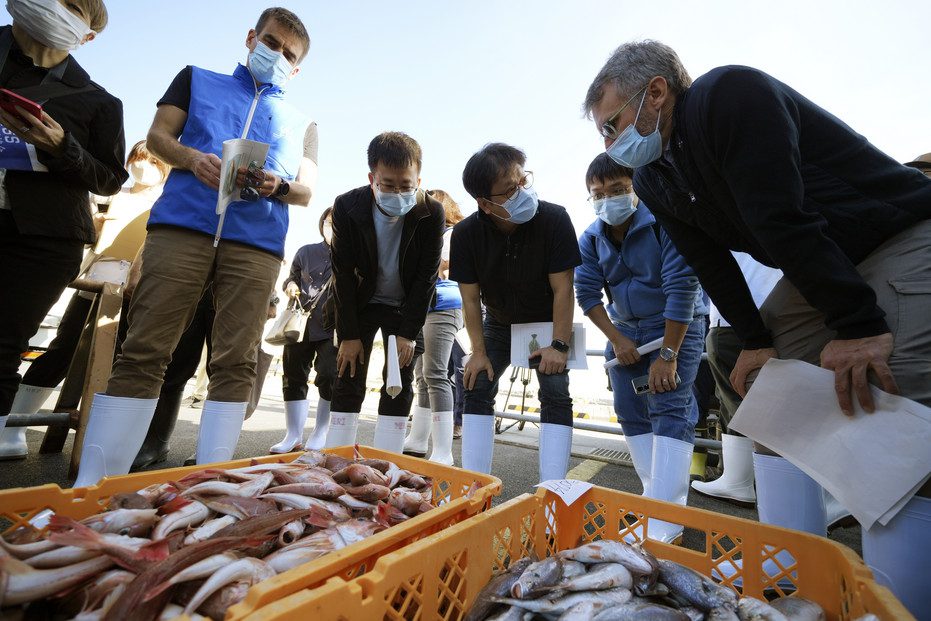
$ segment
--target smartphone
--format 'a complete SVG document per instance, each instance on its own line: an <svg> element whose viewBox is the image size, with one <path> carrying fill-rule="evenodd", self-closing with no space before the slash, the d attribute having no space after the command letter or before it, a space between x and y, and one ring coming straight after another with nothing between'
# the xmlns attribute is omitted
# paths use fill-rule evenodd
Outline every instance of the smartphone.
<svg viewBox="0 0 931 621"><path fill-rule="evenodd" d="M631 381L635 394L645 394L650 392L649 383L649 375L644 375L632 380ZM676 372L675 381L678 386L681 382L680 376Z"/></svg>
<svg viewBox="0 0 931 621"><path fill-rule="evenodd" d="M17 107L21 108L37 118L42 119L42 107L37 103L21 96L7 89L0 89L0 108L20 118L16 108Z"/></svg>

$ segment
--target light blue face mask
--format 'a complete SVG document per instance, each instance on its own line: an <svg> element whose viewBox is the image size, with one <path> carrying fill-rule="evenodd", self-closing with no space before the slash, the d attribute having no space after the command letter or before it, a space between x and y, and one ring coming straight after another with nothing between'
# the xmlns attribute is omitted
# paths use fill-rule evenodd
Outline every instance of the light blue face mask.
<svg viewBox="0 0 931 621"><path fill-rule="evenodd" d="M417 197L417 190L399 193L391 193L383 192L375 186L374 191L375 199L379 207L387 214L392 217L397 217L405 215L416 205Z"/></svg>
<svg viewBox="0 0 931 621"><path fill-rule="evenodd" d="M249 54L248 61L249 68L255 80L261 84L270 84L280 87L284 85L290 77L293 67L282 54L272 50L261 41L257 41L256 48Z"/></svg>
<svg viewBox="0 0 931 621"><path fill-rule="evenodd" d="M629 193L608 197L594 201L594 206L596 214L600 219L609 225L614 226L622 224L631 218L636 211L637 207L637 201L635 193Z"/></svg>
<svg viewBox="0 0 931 621"><path fill-rule="evenodd" d="M518 225L525 223L532 219L536 213L538 208L539 202L536 192L531 188L519 187L517 192L503 204L501 205L509 214L509 218L504 218L496 214L492 214L499 218Z"/></svg>
<svg viewBox="0 0 931 621"><path fill-rule="evenodd" d="M662 139L659 129L661 114L657 115L656 129L646 136L642 136L636 128L637 122L645 100L646 90L644 90L635 120L624 130L606 150L610 158L620 165L630 168L636 168L644 166L658 159L662 153Z"/></svg>

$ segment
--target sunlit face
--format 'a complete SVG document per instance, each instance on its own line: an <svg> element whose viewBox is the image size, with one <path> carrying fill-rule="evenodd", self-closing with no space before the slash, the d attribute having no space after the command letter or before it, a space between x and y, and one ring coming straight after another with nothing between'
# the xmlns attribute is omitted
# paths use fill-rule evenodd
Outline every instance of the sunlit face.
<svg viewBox="0 0 931 621"><path fill-rule="evenodd" d="M281 53L292 67L289 79L293 78L300 72L300 68L297 64L302 57L305 51L303 43L297 35L287 28L278 23L275 19L269 19L262 28L261 32L257 32L252 28L247 35L246 45L250 52L254 51L258 41L260 41L273 51Z"/></svg>
<svg viewBox="0 0 931 621"><path fill-rule="evenodd" d="M402 168L389 167L380 161L368 175L370 185L377 188L384 193L406 193L416 190L419 186L421 181L419 168L415 164Z"/></svg>
<svg viewBox="0 0 931 621"><path fill-rule="evenodd" d="M510 218L510 214L503 206L509 199L517 193L520 187L529 187L532 183L532 173L525 171L522 166L515 164L508 171L500 175L492 186L489 196L478 200L479 206L484 212L506 220Z"/></svg>
<svg viewBox="0 0 931 621"><path fill-rule="evenodd" d="M623 95L610 85L604 88L601 100L592 107L592 115L596 128L603 137L606 150L628 126L636 122L636 129L641 135L645 136L653 132L657 126L657 120L662 114L662 108L667 99L668 92L665 80L659 76L631 94Z"/></svg>

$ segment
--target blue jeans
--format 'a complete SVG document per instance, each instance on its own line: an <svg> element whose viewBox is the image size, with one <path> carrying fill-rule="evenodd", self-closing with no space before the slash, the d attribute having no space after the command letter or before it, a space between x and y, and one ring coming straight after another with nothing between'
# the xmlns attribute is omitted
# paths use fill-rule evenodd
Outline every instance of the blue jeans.
<svg viewBox="0 0 931 621"><path fill-rule="evenodd" d="M692 443L699 412L692 388L695 380L703 349L704 337L704 322L697 319L690 324L680 349L677 361L677 372L682 380L674 391L662 393L638 395L634 393L631 380L649 374L649 367L659 356L658 350L644 356L636 363L628 366L614 366L609 372L614 398L615 412L627 437L650 433ZM615 325L619 331L639 346L663 336L664 326L647 329L636 329L621 325ZM609 360L615 357L610 341L606 346L605 357Z"/></svg>
<svg viewBox="0 0 931 621"><path fill-rule="evenodd" d="M465 390L464 409L465 414L493 415L500 376L510 364L511 356L511 329L509 325L503 325L486 318L483 331L486 353L491 363L495 378L491 382L484 371L477 376L473 390ZM569 393L569 382L568 371L551 375L545 375L537 371L536 375L540 386L541 422L572 426L572 400Z"/></svg>

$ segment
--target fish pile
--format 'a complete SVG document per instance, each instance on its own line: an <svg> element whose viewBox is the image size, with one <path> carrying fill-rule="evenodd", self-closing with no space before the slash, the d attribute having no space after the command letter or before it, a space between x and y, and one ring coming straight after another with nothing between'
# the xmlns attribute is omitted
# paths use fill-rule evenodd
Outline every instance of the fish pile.
<svg viewBox="0 0 931 621"><path fill-rule="evenodd" d="M46 537L38 537L34 529L22 528L5 538L0 536L0 619L25 613L28 618L72 618L82 621L142 621L174 618L182 613L222 620L228 608L243 599L251 585L351 544L433 508L433 484L430 478L402 469L388 460L363 458L357 448L354 460L311 450L291 462L260 464L231 469L206 468L174 481L111 497L107 510L80 521L53 515Z"/></svg>
<svg viewBox="0 0 931 621"><path fill-rule="evenodd" d="M617 541L601 540L565 550L542 560L525 557L512 563L508 570L494 577L478 594L464 621L530 621L536 619L569 621L824 621L825 613L818 604L798 597L784 597L768 602L750 597L739 597L734 591L681 564L657 558L640 546Z"/></svg>

